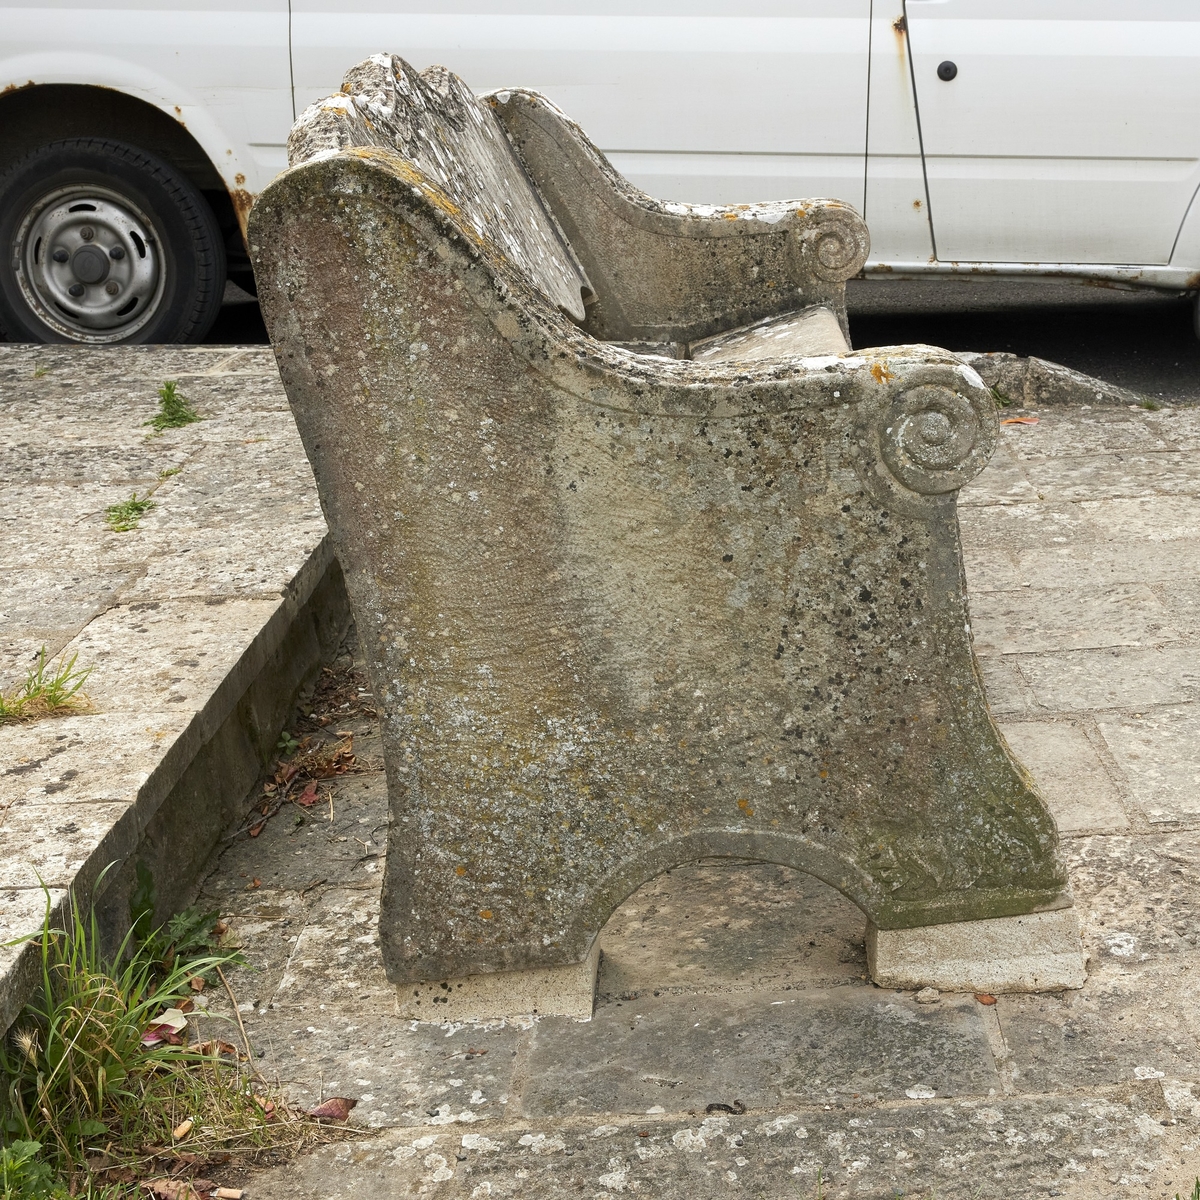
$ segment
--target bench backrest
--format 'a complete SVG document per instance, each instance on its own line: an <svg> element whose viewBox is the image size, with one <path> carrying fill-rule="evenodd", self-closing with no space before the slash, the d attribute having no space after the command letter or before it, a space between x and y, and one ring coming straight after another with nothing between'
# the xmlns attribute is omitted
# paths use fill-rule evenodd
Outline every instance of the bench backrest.
<svg viewBox="0 0 1200 1200"><path fill-rule="evenodd" d="M442 191L460 221L520 270L547 299L580 321L585 316L581 292L591 290L586 275L520 162L491 108L479 101L461 79L440 65L419 73L398 56L378 54L360 64L344 77L342 93L312 105L294 126L288 145L291 167L317 156L353 146L376 146L399 153Z"/></svg>

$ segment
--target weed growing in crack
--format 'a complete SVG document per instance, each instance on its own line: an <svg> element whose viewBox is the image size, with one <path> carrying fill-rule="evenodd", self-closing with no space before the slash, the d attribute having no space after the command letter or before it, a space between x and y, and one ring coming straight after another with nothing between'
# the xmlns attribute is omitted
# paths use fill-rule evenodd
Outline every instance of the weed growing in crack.
<svg viewBox="0 0 1200 1200"><path fill-rule="evenodd" d="M40 364L36 364L33 369L32 376L33 378L38 379L43 378L48 372L49 368Z"/></svg>
<svg viewBox="0 0 1200 1200"><path fill-rule="evenodd" d="M239 959L238 953L212 947L213 914L185 914L140 942L132 928L111 960L104 957L95 913L83 917L68 897L64 927L56 929L48 892L42 929L31 937L40 951L40 983L34 999L24 1009L7 1044L0 1046L0 1167L4 1200L55 1200L65 1196L105 1198L168 1193L154 1187L165 1176L195 1176L236 1156L251 1158L293 1150L337 1135L277 1097L234 1046L213 1038L195 1045L187 1042L199 979ZM211 948L201 955L184 954L183 925Z"/></svg>
<svg viewBox="0 0 1200 1200"><path fill-rule="evenodd" d="M105 519L110 530L114 532L127 532L135 529L141 517L147 512L157 507L156 503L148 498L148 494L139 500L135 490L130 499L107 507L105 511Z"/></svg>
<svg viewBox="0 0 1200 1200"><path fill-rule="evenodd" d="M50 1164L40 1157L41 1143L18 1140L0 1148L0 1195L7 1200L40 1200L51 1197L54 1184L54 1174Z"/></svg>
<svg viewBox="0 0 1200 1200"><path fill-rule="evenodd" d="M86 710L91 705L82 689L91 671L90 667L81 669L77 667L77 653L67 658L64 653L55 663L48 665L46 648L43 644L38 654L36 665L30 669L23 683L9 693L0 693L0 724L21 722Z"/></svg>
<svg viewBox="0 0 1200 1200"><path fill-rule="evenodd" d="M153 876L146 864L139 860L135 865L135 882L130 896L129 907L132 936L140 954L153 964L160 973L170 972L177 960L199 960L207 958L219 958L223 964L247 965L239 950L224 948L220 941L226 930L216 911L204 911L195 906L189 906L168 920L165 926L155 927L156 892ZM193 977L204 978L211 984L216 982L216 974Z"/></svg>
<svg viewBox="0 0 1200 1200"><path fill-rule="evenodd" d="M1162 404L1150 398L1145 398L1139 402L1140 407L1148 411L1159 411L1163 408Z"/></svg>
<svg viewBox="0 0 1200 1200"><path fill-rule="evenodd" d="M285 757L293 755L299 747L300 743L289 731L283 730L277 743L276 750L280 755Z"/></svg>
<svg viewBox="0 0 1200 1200"><path fill-rule="evenodd" d="M143 423L153 427L156 433L161 433L167 429L179 428L198 421L202 419L195 411L185 397L178 392L176 382L168 380L163 383L158 390L159 400L159 412Z"/></svg>
<svg viewBox="0 0 1200 1200"><path fill-rule="evenodd" d="M1200 1200L1200 1177L1197 1176L1193 1190L1187 1200ZM1179 1193L1176 1193L1175 1200L1181 1200Z"/></svg>
<svg viewBox="0 0 1200 1200"><path fill-rule="evenodd" d="M109 506L105 509L106 522L112 532L127 532L135 529L141 517L158 506L150 497L166 480L179 474L183 467L175 466L159 471L155 483L139 498L135 490L129 500Z"/></svg>

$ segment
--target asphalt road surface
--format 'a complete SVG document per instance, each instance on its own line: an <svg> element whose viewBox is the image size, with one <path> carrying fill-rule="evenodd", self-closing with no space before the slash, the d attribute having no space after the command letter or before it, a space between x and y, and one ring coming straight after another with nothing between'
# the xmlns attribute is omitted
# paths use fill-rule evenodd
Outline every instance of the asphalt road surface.
<svg viewBox="0 0 1200 1200"><path fill-rule="evenodd" d="M1194 333L1192 300L1175 294L1147 291L1125 291L1068 283L1030 283L1005 280L943 279L927 281L855 280L847 287L852 339L856 346L928 343L955 350L1002 351L1044 358L1162 400L1200 402L1200 341ZM211 343L256 343L268 341L257 303L233 289L207 341Z"/></svg>

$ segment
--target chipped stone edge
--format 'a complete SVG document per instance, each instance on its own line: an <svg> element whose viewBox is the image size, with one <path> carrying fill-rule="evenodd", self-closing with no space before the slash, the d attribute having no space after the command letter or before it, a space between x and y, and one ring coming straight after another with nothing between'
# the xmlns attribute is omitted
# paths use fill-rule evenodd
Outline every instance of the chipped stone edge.
<svg viewBox="0 0 1200 1200"><path fill-rule="evenodd" d="M906 990L930 987L943 991L963 991L989 993L1057 991L1082 988L1086 979L1086 957L1082 949L1077 911L1072 907L1052 911L904 929L882 930L869 923L867 931L867 956L871 979L880 986Z"/></svg>
<svg viewBox="0 0 1200 1200"><path fill-rule="evenodd" d="M407 1019L438 1022L469 1020L490 1020L529 1016L562 1016L586 1021L592 1018L600 953L600 939L596 936L583 962L560 966L473 975L449 980L398 985L398 1014Z"/></svg>
<svg viewBox="0 0 1200 1200"><path fill-rule="evenodd" d="M978 373L985 384L1004 400L1026 408L1043 405L1142 406L1150 402L1146 396L1056 363L1034 357L1021 357L1010 353L963 351L954 356Z"/></svg>
<svg viewBox="0 0 1200 1200"><path fill-rule="evenodd" d="M206 860L264 766L304 684L339 645L351 620L341 572L327 532L283 590L281 602L151 771L128 809L99 838L69 884L77 902L95 902L103 934L118 939L128 924L128 900L135 858L149 858L158 891L156 916L162 920L187 902ZM33 992L40 972L38 943L29 941L0 972L0 1032L8 1030ZM66 893L50 909L56 926L68 915Z"/></svg>

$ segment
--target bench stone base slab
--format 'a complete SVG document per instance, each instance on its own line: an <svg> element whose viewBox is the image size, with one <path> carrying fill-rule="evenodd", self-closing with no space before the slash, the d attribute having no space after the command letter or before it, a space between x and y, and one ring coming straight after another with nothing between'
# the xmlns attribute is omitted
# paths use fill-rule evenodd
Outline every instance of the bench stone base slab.
<svg viewBox="0 0 1200 1200"><path fill-rule="evenodd" d="M909 929L881 930L868 925L867 952L871 977L878 986L905 989L932 987L942 990L989 993L1053 991L1082 988L1086 978L1086 959L1082 950L1077 912L1073 907L1025 915L957 922Z"/></svg>
<svg viewBox="0 0 1200 1200"><path fill-rule="evenodd" d="M480 974L450 980L399 985L399 1015L407 1019L443 1021L490 1020L529 1015L570 1017L580 1020L591 1020L600 952L600 938L594 938L588 956L579 964Z"/></svg>

